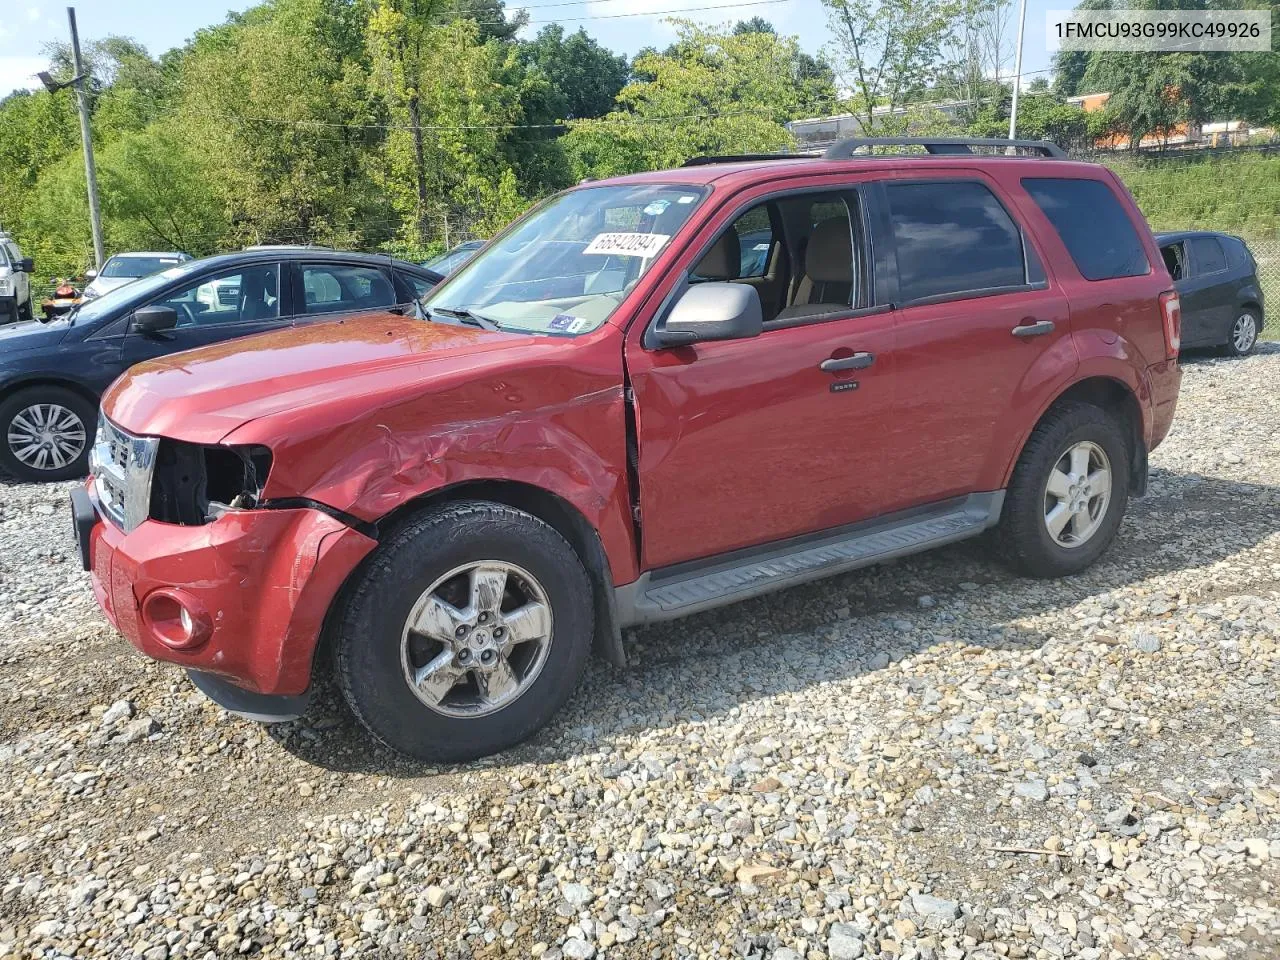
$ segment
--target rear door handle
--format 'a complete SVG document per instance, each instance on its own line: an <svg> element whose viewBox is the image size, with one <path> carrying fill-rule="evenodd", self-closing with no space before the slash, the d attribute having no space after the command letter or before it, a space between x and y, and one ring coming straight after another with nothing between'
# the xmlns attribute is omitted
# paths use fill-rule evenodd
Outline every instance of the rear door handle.
<svg viewBox="0 0 1280 960"><path fill-rule="evenodd" d="M1014 336L1022 338L1027 338L1045 335L1054 332L1055 326L1052 321L1044 320L1016 326L1011 332Z"/></svg>
<svg viewBox="0 0 1280 960"><path fill-rule="evenodd" d="M825 372L832 373L849 370L863 369L870 366L874 361L874 355L866 352L858 352L848 357L827 359L821 362L820 369Z"/></svg>

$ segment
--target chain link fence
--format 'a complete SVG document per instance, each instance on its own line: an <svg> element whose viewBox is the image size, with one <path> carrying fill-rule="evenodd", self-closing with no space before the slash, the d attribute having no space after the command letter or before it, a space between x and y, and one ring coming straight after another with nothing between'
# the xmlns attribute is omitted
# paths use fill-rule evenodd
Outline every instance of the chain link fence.
<svg viewBox="0 0 1280 960"><path fill-rule="evenodd" d="M1262 339L1280 341L1280 238L1274 237L1254 238L1242 237L1249 248L1257 264L1257 273L1264 300L1264 309Z"/></svg>

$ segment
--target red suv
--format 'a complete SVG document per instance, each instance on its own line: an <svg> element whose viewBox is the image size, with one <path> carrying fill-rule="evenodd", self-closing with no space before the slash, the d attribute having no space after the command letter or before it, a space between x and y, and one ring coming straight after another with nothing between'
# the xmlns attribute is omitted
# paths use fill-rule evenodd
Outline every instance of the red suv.
<svg viewBox="0 0 1280 960"><path fill-rule="evenodd" d="M993 530L1003 558L1033 577L1070 575L1092 564L1114 538L1129 497L1145 490L1148 454L1169 431L1178 393L1179 303L1155 240L1125 189L1105 167L1068 161L1054 145L1018 143L1039 156L979 155L968 141L928 141L925 155L854 155L865 141L840 143L821 157L713 158L680 168L584 184L541 203L424 299L420 317L383 315L312 325L167 357L131 369L105 394L88 487L72 497L83 558L106 615L146 655L186 667L197 686L229 709L264 720L294 718L305 708L315 671L333 670L354 712L375 736L398 751L432 761L473 758L511 746L543 726L575 689L590 650L623 664L621 628L679 616Z"/></svg>

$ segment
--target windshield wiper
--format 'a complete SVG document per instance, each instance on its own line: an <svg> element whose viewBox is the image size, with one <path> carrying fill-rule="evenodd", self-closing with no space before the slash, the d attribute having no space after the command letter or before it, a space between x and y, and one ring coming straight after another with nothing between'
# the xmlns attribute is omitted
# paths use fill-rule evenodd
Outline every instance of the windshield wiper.
<svg viewBox="0 0 1280 960"><path fill-rule="evenodd" d="M470 310L435 307L428 308L428 313L438 313L483 329L501 332L502 326L496 321Z"/></svg>

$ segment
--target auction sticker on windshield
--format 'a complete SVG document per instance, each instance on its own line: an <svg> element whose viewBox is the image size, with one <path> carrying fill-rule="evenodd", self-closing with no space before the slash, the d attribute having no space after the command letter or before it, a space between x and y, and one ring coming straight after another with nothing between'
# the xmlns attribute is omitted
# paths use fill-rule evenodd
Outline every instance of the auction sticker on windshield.
<svg viewBox="0 0 1280 960"><path fill-rule="evenodd" d="M670 235L661 234L623 233L602 233L597 235L583 251L584 255L615 255L650 258L656 255L670 238Z"/></svg>

